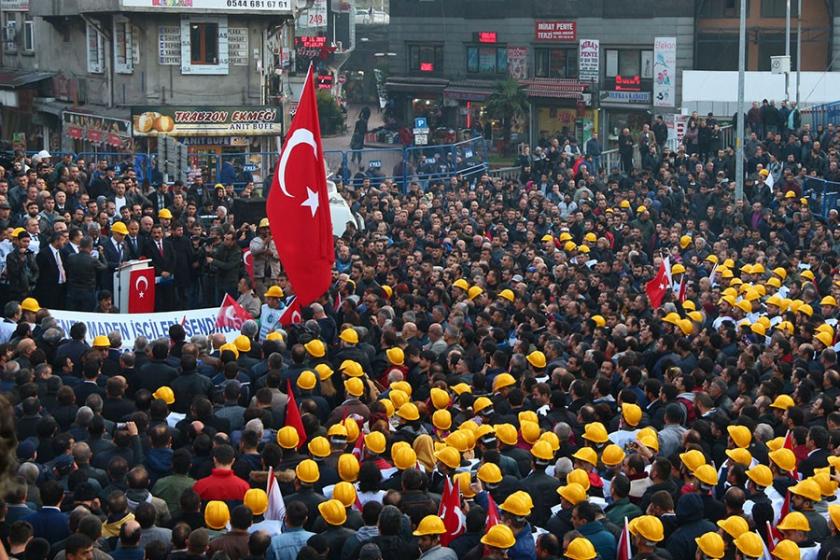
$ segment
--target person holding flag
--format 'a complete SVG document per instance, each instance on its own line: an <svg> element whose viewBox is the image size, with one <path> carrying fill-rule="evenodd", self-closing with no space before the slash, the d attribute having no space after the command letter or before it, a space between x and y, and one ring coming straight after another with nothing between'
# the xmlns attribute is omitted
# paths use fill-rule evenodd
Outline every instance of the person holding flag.
<svg viewBox="0 0 840 560"><path fill-rule="evenodd" d="M417 538L420 553L419 560L459 560L453 550L441 544L441 537L447 534L447 529L441 517L434 515L428 515L421 520L417 527L411 534Z"/></svg>
<svg viewBox="0 0 840 560"><path fill-rule="evenodd" d="M513 560L530 560L536 557L536 549L531 526L527 519L533 509L533 503L530 496L522 490L509 495L500 506L502 523L510 528L514 536L516 542L508 551L508 559Z"/></svg>

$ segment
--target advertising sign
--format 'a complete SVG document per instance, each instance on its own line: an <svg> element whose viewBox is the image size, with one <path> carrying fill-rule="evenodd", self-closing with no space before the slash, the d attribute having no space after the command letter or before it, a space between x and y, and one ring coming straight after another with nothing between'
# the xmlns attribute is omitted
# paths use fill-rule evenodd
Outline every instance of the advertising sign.
<svg viewBox="0 0 840 560"><path fill-rule="evenodd" d="M130 147L131 140L130 121L70 111L62 111L64 132L69 137L75 139L84 139L96 144L105 144L122 149Z"/></svg>
<svg viewBox="0 0 840 560"><path fill-rule="evenodd" d="M593 39L581 39L579 45L579 81L592 81L597 82L600 76L600 44L599 40Z"/></svg>
<svg viewBox="0 0 840 560"><path fill-rule="evenodd" d="M572 42L577 40L576 29L576 21L539 20L535 22L535 41L542 41L565 42Z"/></svg>
<svg viewBox="0 0 840 560"><path fill-rule="evenodd" d="M528 47L508 46L507 48L508 66L508 72L511 78L518 80L525 80L528 76L528 67L527 63Z"/></svg>
<svg viewBox="0 0 840 560"><path fill-rule="evenodd" d="M179 66L181 63L181 27L177 26L160 26L158 32L159 65L170 65Z"/></svg>
<svg viewBox="0 0 840 560"><path fill-rule="evenodd" d="M3 11L28 11L30 2L29 0L0 0L0 8Z"/></svg>
<svg viewBox="0 0 840 560"><path fill-rule="evenodd" d="M282 12L291 13L291 0L121 0L122 8L128 10L145 8L157 11L186 12L194 13L203 11L210 12L239 13L261 13L282 14Z"/></svg>
<svg viewBox="0 0 840 560"><path fill-rule="evenodd" d="M229 63L234 66L247 66L249 59L249 43L248 28L234 28L232 27L228 29L228 53Z"/></svg>
<svg viewBox="0 0 840 560"><path fill-rule="evenodd" d="M653 106L658 107L675 107L676 89L676 37L656 37L654 43L653 91Z"/></svg>
<svg viewBox="0 0 840 560"><path fill-rule="evenodd" d="M135 136L171 136L178 137L201 136L274 136L282 134L282 116L280 110L275 107L246 106L238 107L160 107L132 107L133 132Z"/></svg>

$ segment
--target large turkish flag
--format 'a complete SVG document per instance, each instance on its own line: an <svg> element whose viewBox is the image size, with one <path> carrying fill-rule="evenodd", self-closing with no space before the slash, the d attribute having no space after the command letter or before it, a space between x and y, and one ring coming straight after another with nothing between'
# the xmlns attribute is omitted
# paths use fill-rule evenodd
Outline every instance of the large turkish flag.
<svg viewBox="0 0 840 560"><path fill-rule="evenodd" d="M137 269L130 272L128 313L151 313L155 311L155 276L153 267L149 267L144 269Z"/></svg>
<svg viewBox="0 0 840 560"><path fill-rule="evenodd" d="M329 289L334 258L332 227L323 152L321 141L316 97L311 66L310 66L302 94L283 147L268 196L266 208L272 235L281 261L300 305L305 306L321 297Z"/></svg>

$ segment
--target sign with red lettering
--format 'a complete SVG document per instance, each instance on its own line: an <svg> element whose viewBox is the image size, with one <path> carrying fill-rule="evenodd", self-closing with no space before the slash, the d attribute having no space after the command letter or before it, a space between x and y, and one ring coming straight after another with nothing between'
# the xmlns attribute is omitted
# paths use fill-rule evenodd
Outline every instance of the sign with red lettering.
<svg viewBox="0 0 840 560"><path fill-rule="evenodd" d="M550 21L542 20L535 21L535 41L542 41L565 42L573 42L577 40L576 29L576 21L560 21L554 20Z"/></svg>
<svg viewBox="0 0 840 560"><path fill-rule="evenodd" d="M176 137L207 136L270 136L279 135L282 131L282 115L278 108L257 106L245 107L199 107L167 106L165 107L136 107L132 108L133 132L134 136L161 136L166 135Z"/></svg>
<svg viewBox="0 0 840 560"><path fill-rule="evenodd" d="M640 75L628 76L616 75L615 78L615 91L641 91Z"/></svg>
<svg viewBox="0 0 840 560"><path fill-rule="evenodd" d="M420 65L420 71L423 72L434 72L434 64L430 62L421 62Z"/></svg>
<svg viewBox="0 0 840 560"><path fill-rule="evenodd" d="M497 42L497 32L476 32L476 38L479 43L493 44Z"/></svg>

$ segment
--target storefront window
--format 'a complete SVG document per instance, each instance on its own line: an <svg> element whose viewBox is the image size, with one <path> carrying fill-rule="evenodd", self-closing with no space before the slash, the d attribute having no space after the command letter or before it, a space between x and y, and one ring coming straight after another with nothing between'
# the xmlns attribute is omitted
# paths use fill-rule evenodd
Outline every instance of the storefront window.
<svg viewBox="0 0 840 560"><path fill-rule="evenodd" d="M578 75L578 49L551 48L540 48L535 50L535 73L536 77L549 78L562 78L577 79Z"/></svg>
<svg viewBox="0 0 840 560"><path fill-rule="evenodd" d="M507 48L504 46L469 46L467 49L467 73L490 74L503 74L507 72Z"/></svg>
<svg viewBox="0 0 840 560"><path fill-rule="evenodd" d="M203 23L193 23L190 28L190 42L191 64L200 65L214 65L218 64L219 53L218 46L219 26L215 23Z"/></svg>
<svg viewBox="0 0 840 560"><path fill-rule="evenodd" d="M407 47L409 60L408 64L410 73L422 75L433 74L440 74L443 70L443 46L439 44L427 45L429 44L414 44Z"/></svg>

